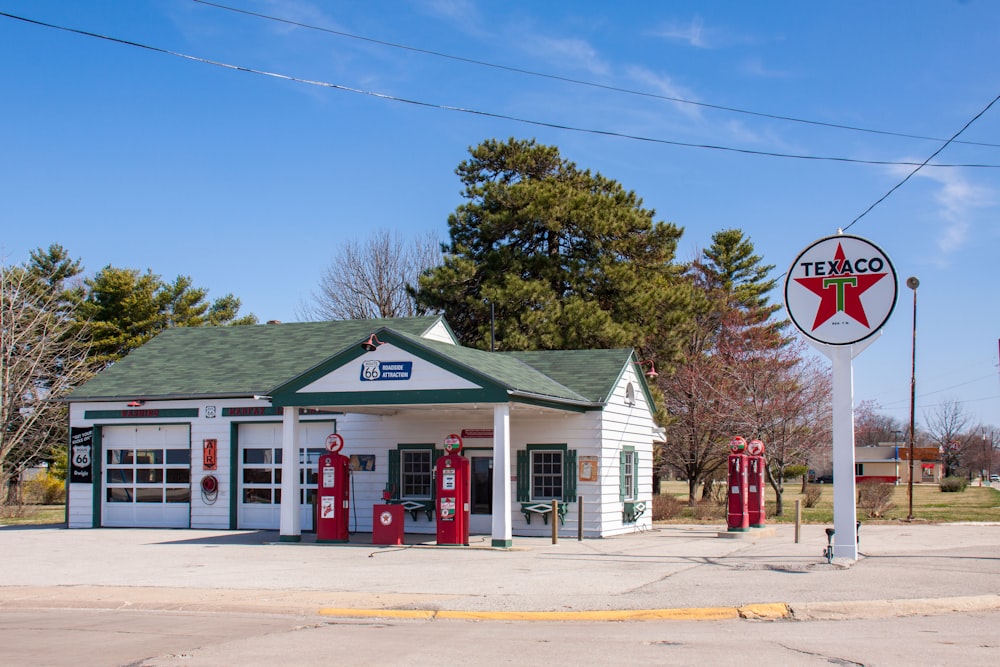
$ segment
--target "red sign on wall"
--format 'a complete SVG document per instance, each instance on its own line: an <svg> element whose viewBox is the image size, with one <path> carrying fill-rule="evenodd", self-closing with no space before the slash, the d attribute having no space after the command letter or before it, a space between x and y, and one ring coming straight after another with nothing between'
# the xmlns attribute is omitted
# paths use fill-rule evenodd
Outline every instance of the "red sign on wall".
<svg viewBox="0 0 1000 667"><path fill-rule="evenodd" d="M203 470L217 470L217 439L205 439L203 442Z"/></svg>

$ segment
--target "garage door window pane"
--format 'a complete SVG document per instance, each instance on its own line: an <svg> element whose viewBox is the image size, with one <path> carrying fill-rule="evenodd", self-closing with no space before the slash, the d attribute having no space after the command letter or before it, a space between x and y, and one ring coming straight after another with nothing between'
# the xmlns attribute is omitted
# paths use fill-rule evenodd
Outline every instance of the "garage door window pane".
<svg viewBox="0 0 1000 667"><path fill-rule="evenodd" d="M107 472L107 478L108 484L132 484L134 477L132 468L125 468L123 469L109 469Z"/></svg>
<svg viewBox="0 0 1000 667"><path fill-rule="evenodd" d="M269 465L274 463L274 450L269 448L265 449L257 448L246 448L243 453L243 464L267 464Z"/></svg>
<svg viewBox="0 0 1000 667"><path fill-rule="evenodd" d="M134 462L133 457L133 450L127 449L109 449L107 452L107 462L110 464L131 464Z"/></svg>
<svg viewBox="0 0 1000 667"><path fill-rule="evenodd" d="M136 463L143 464L157 464L162 465L164 461L163 449L149 450L136 450L135 455Z"/></svg>
<svg viewBox="0 0 1000 667"><path fill-rule="evenodd" d="M244 489L243 498L243 502L246 504L271 504L271 488L250 488Z"/></svg>
<svg viewBox="0 0 1000 667"><path fill-rule="evenodd" d="M108 488L106 492L106 497L108 502L114 502L131 503L132 501L131 488Z"/></svg>
<svg viewBox="0 0 1000 667"><path fill-rule="evenodd" d="M166 463L169 465L190 465L191 461L191 457L190 450L186 449L168 449L166 452Z"/></svg>
<svg viewBox="0 0 1000 667"><path fill-rule="evenodd" d="M163 503L163 490L161 487L155 488L150 488L140 487L135 489L136 502L143 503Z"/></svg>
<svg viewBox="0 0 1000 667"><path fill-rule="evenodd" d="M244 484L263 484L270 485L272 481L272 473L271 469L248 468L244 468L243 473L243 480Z"/></svg>
<svg viewBox="0 0 1000 667"><path fill-rule="evenodd" d="M167 484L190 484L190 470L186 468L179 468L177 469L166 469L166 480Z"/></svg>
<svg viewBox="0 0 1000 667"><path fill-rule="evenodd" d="M163 482L163 470L154 468L138 468L135 473L136 475L136 482L142 484L159 484Z"/></svg>

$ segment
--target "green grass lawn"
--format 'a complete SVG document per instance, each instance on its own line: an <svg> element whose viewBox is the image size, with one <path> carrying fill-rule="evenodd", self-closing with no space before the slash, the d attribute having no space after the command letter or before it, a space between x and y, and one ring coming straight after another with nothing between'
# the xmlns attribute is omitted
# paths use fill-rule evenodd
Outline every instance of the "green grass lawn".
<svg viewBox="0 0 1000 667"><path fill-rule="evenodd" d="M26 505L16 508L0 508L0 525L51 525L65 524L65 505Z"/></svg>
<svg viewBox="0 0 1000 667"><path fill-rule="evenodd" d="M924 522L1000 522L1000 490L987 487L970 486L963 492L943 493L937 484L915 484L913 504L914 520ZM767 486L766 507L768 524L793 523L795 519L795 500L802 501L802 523L833 523L833 485L816 485L823 492L820 500L815 507L806 507L800 483L794 482L785 486L783 516L777 516L773 490ZM25 505L16 512L0 513L0 525L57 525L65 523L65 505ZM714 523L725 522L725 506L718 505L698 508L683 507L678 514L665 521L674 523ZM908 492L906 484L894 487L891 508L880 518L869 517L859 506L856 518L864 522L905 520L908 514ZM686 505L689 492L685 482L662 482L662 493L674 496Z"/></svg>
<svg viewBox="0 0 1000 667"><path fill-rule="evenodd" d="M913 489L913 513L915 521L928 522L1000 522L1000 490L987 487L971 486L960 492L942 492L937 484L914 484ZM813 507L806 507L805 495L801 493L801 483L793 482L785 485L783 497L783 516L777 516L773 490L768 485L765 500L768 523L793 523L795 519L795 500L802 501L802 523L833 523L833 484L817 485L822 491L821 500ZM908 487L904 484L894 487L891 507L880 517L870 517L858 506L857 519L866 522L906 520L909 510ZM680 514L667 520L674 523L707 522L725 521L725 506L718 506L716 514L705 516L711 512L709 508L683 508ZM686 504L689 495L686 482L662 482L661 493L673 495Z"/></svg>

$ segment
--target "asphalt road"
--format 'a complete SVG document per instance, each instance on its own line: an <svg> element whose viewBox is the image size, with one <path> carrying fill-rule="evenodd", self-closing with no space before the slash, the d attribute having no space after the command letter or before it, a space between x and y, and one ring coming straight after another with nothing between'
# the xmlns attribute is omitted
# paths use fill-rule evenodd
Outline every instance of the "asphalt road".
<svg viewBox="0 0 1000 667"><path fill-rule="evenodd" d="M999 647L1000 612L958 613L834 621L652 621L617 623L601 622L496 622L384 619L323 619L312 616L119 610L21 609L0 611L0 662L5 665L169 667L372 665L602 665L625 664L658 665L908 665L995 665Z"/></svg>
<svg viewBox="0 0 1000 667"><path fill-rule="evenodd" d="M1000 631L1000 526L895 524L862 526L859 561L826 563L821 555L825 540L822 526L805 526L798 544L791 525L734 538L707 526L662 526L651 532L600 540L516 538L510 551L487 548L488 539L463 548L437 547L414 536L405 547L372 546L369 535L357 535L345 546L278 543L274 532L112 529L0 528L0 665L416 664L617 664L632 659L657 664L736 664L767 659L786 664L995 664Z"/></svg>

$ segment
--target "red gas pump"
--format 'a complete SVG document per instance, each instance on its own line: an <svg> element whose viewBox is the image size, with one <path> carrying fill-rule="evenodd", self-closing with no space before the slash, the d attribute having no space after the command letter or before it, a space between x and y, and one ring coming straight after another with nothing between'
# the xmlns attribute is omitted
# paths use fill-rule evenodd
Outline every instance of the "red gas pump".
<svg viewBox="0 0 1000 667"><path fill-rule="evenodd" d="M728 458L729 484L728 490L727 517L728 532L744 532L749 530L748 499L748 474L747 457L744 451L747 444L744 438L737 436L730 440L731 453Z"/></svg>
<svg viewBox="0 0 1000 667"><path fill-rule="evenodd" d="M766 526L765 491L765 461L763 456L764 448L763 442L755 439L750 441L746 446L748 478L748 522L751 527L760 528Z"/></svg>
<svg viewBox="0 0 1000 667"><path fill-rule="evenodd" d="M447 453L439 458L436 464L436 503L437 545L469 545L469 529L471 482L469 460L461 455L462 441L458 435L452 434L445 439L444 446Z"/></svg>
<svg viewBox="0 0 1000 667"><path fill-rule="evenodd" d="M322 455L319 459L317 493L318 513L316 521L317 542L342 543L349 541L348 521L349 517L349 458L339 453L339 449L344 445L341 438L332 444L327 442L331 453Z"/></svg>

